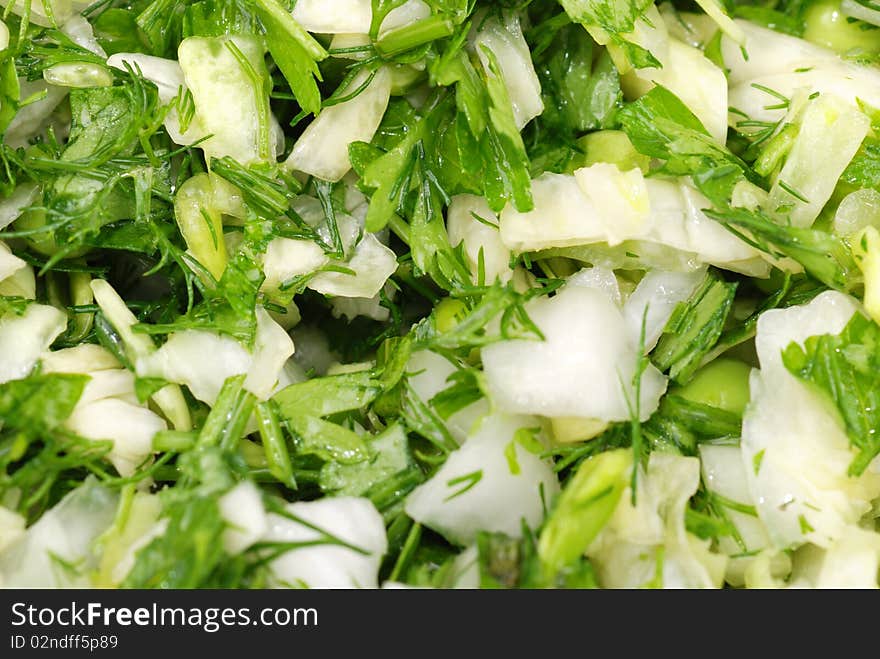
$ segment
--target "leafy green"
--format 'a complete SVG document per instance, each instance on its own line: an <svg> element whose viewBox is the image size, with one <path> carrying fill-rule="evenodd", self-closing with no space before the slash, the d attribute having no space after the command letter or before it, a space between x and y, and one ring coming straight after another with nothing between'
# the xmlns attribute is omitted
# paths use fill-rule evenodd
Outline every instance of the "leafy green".
<svg viewBox="0 0 880 659"><path fill-rule="evenodd" d="M544 108L540 121L552 130L558 131L571 138L592 130L614 127L617 111L622 105L622 95L618 73L606 50L595 56L598 47L593 40L585 38L579 26L569 25L553 33L551 44L542 55L536 66L541 85Z"/></svg>
<svg viewBox="0 0 880 659"><path fill-rule="evenodd" d="M0 384L0 421L5 430L14 429L41 435L50 433L63 423L71 414L89 380L89 376L66 374L52 374L48 375L32 375L26 378Z"/></svg>
<svg viewBox="0 0 880 659"><path fill-rule="evenodd" d="M862 474L869 464L880 452L880 351L880 327L858 312L839 335L821 335L807 338L803 347L793 342L783 350L783 362L788 370L798 378L812 385L829 398L839 410L851 442L858 453L849 468L850 475L857 476Z"/></svg>
<svg viewBox="0 0 880 659"><path fill-rule="evenodd" d="M636 68L653 67L661 67L660 62L646 49L627 40L624 36L634 31L637 22L643 18L644 14L653 4L653 0L559 0L571 20L590 28L599 28L610 41L625 52L631 64Z"/></svg>
<svg viewBox="0 0 880 659"><path fill-rule="evenodd" d="M640 153L666 161L659 172L679 176L692 174L695 185L717 206L725 207L729 202L733 188L742 179L756 180L748 165L713 139L700 121L678 97L664 87L658 85L636 101L625 106L618 114L619 121L635 147Z"/></svg>
<svg viewBox="0 0 880 659"><path fill-rule="evenodd" d="M709 273L688 300L679 303L666 325L656 347L652 353L652 361L662 371L668 371L671 378L677 382L684 384L702 364L702 359L715 345L720 337L734 300L737 284L725 282L715 274Z"/></svg>
<svg viewBox="0 0 880 659"><path fill-rule="evenodd" d="M278 0L253 0L253 10L259 17L265 29L266 44L275 62L283 74L303 111L307 113L317 114L321 107L321 98L317 83L321 78L321 73L317 63L327 57L327 53L321 45L298 24Z"/></svg>
<svg viewBox="0 0 880 659"><path fill-rule="evenodd" d="M725 226L748 243L775 257L789 256L799 262L810 275L831 288L844 291L851 290L860 279L860 274L850 249L841 238L817 229L793 227L775 223L761 210L750 211L744 208L735 208L722 211L707 209L705 213Z"/></svg>

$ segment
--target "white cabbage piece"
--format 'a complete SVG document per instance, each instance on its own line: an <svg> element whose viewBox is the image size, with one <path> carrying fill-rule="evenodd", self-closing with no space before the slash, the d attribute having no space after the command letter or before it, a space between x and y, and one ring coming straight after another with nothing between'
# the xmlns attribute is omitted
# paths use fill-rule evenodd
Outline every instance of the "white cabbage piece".
<svg viewBox="0 0 880 659"><path fill-rule="evenodd" d="M644 319L645 335L644 350L649 351L654 348L674 310L679 303L688 299L701 283L706 274L706 269L702 268L692 272L669 272L655 269L648 272L638 284L623 306L623 313L631 335L635 341L639 340Z"/></svg>
<svg viewBox="0 0 880 659"><path fill-rule="evenodd" d="M245 480L217 500L221 516L228 525L223 534L223 541L224 547L229 554L236 554L242 552L263 537L268 530L269 526L268 518L263 504L260 490L251 480Z"/></svg>
<svg viewBox="0 0 880 659"><path fill-rule="evenodd" d="M269 399L282 377L282 369L295 350L294 344L288 333L274 321L265 309L258 305L256 311L257 326L251 362L248 369L244 385L246 389L262 400Z"/></svg>
<svg viewBox="0 0 880 659"><path fill-rule="evenodd" d="M634 31L619 35L626 41L640 46L649 52L659 61L664 61L668 55L669 43L669 31L655 6L648 6L640 20L635 20ZM611 39L609 34L602 27L585 25L586 29L597 43L606 46L618 70L622 73L630 72L633 68L626 53L616 44Z"/></svg>
<svg viewBox="0 0 880 659"><path fill-rule="evenodd" d="M25 0L5 0L2 4L6 9L21 17L29 4L29 18L30 22L44 27L63 26L71 17L87 8L91 3L86 0L47 0L47 2L37 2Z"/></svg>
<svg viewBox="0 0 880 659"><path fill-rule="evenodd" d="M393 300L397 291L391 283L387 282L381 292L371 298L351 297L334 297L329 299L332 315L337 318L345 317L349 322L360 316L383 322L388 320L390 316L390 309L384 305L383 295L389 300Z"/></svg>
<svg viewBox="0 0 880 659"><path fill-rule="evenodd" d="M357 141L370 142L379 126L387 108L391 92L391 75L385 66L374 72L364 70L354 77L345 89L338 90L340 95L348 96L372 78L366 88L347 100L324 109L309 125L297 140L285 164L289 169L306 173L326 181L339 181L350 171L351 165L348 149L350 144Z"/></svg>
<svg viewBox="0 0 880 659"><path fill-rule="evenodd" d="M11 194L0 201L0 231L17 219L22 213L24 209L34 204L38 197L40 190L36 184L25 183L17 186Z"/></svg>
<svg viewBox="0 0 880 659"><path fill-rule="evenodd" d="M107 54L97 41L91 24L82 15L73 15L61 27L61 31L78 45L101 57L106 58Z"/></svg>
<svg viewBox="0 0 880 659"><path fill-rule="evenodd" d="M294 18L306 31L325 34L369 34L372 18L372 6L370 0L298 0L294 5L292 12Z"/></svg>
<svg viewBox="0 0 880 659"><path fill-rule="evenodd" d="M290 337L263 309L257 308L257 331L252 354L231 337L203 330L188 330L172 333L164 345L153 353L140 357L136 363L136 372L142 377L160 377L170 382L186 385L197 399L213 405L226 379L246 373L245 387L258 398L267 399L279 383L285 362L294 352L294 344Z"/></svg>
<svg viewBox="0 0 880 659"><path fill-rule="evenodd" d="M845 532L824 554L815 584L815 588L839 589L843 588L856 589L878 589L878 569L880 569L880 534L859 528L849 527Z"/></svg>
<svg viewBox="0 0 880 659"><path fill-rule="evenodd" d="M369 298L378 294L388 279L397 270L397 256L392 250L378 240L375 234L366 233L356 247L350 261L337 264L353 271L354 274L330 271L317 273L308 283L308 288L325 295L358 298Z"/></svg>
<svg viewBox="0 0 880 659"><path fill-rule="evenodd" d="M31 372L42 354L67 327L67 315L54 307L40 304L30 304L21 316L9 312L0 319L0 383L25 377Z"/></svg>
<svg viewBox="0 0 880 659"><path fill-rule="evenodd" d="M655 453L650 458L647 469L639 468L636 504L632 503L632 490L627 486L611 518L586 552L595 565L600 584L607 588L634 588L651 584L667 588L717 588L722 585L727 557L711 552L708 547L709 541L701 541L685 530L685 509L688 501L698 488L700 480L700 464L697 458Z"/></svg>
<svg viewBox="0 0 880 659"><path fill-rule="evenodd" d="M268 245L263 260L263 265L265 276L263 288L270 291L276 289L283 283L295 277L312 273L325 265L329 260L321 247L311 240L276 237Z"/></svg>
<svg viewBox="0 0 880 659"><path fill-rule="evenodd" d="M48 373L79 373L88 375L89 379L71 415L65 422L66 427L81 436L95 440L113 440L113 447L107 457L122 476L131 475L152 453L152 439L155 433L167 427L165 421L138 401L135 391L133 374L120 366L115 357L101 346L83 344L78 346L44 354L42 358L42 371Z"/></svg>
<svg viewBox="0 0 880 659"><path fill-rule="evenodd" d="M161 377L168 381L186 385L196 398L211 405L215 402L224 382L227 378L247 372L251 362L251 356L239 343L230 337L202 330L185 330L171 334L165 344L151 354L140 357L136 364L136 371L140 377Z"/></svg>
<svg viewBox="0 0 880 659"><path fill-rule="evenodd" d="M120 52L110 56L107 61L108 66L124 70L127 65L140 72L144 78L156 84L160 101L163 105L170 106L165 118L164 125L169 135L176 144L191 145L205 137L207 133L199 119L199 110L196 106L196 112L185 131L183 131L175 99L188 90L186 78L178 61L139 53ZM276 155L284 148L282 143L280 150L277 143L280 137L283 141L282 131L275 117L270 116L270 127Z"/></svg>
<svg viewBox="0 0 880 659"><path fill-rule="evenodd" d="M724 72L704 55L702 51L675 38L669 38L667 53L661 60L662 67L635 69L624 78L623 84L631 96L639 96L647 92L656 84L667 88L679 98L701 122L718 144L726 144L728 120L728 85Z"/></svg>
<svg viewBox="0 0 880 659"><path fill-rule="evenodd" d="M108 66L122 70L126 69L126 64L136 71L139 71L144 78L156 84L160 101L164 104L168 104L187 88L183 71L179 63L174 60L138 53L119 52L112 55L107 59Z"/></svg>
<svg viewBox="0 0 880 659"><path fill-rule="evenodd" d="M811 544L805 545L792 554L792 574L788 582L773 579L767 580L766 574L756 575L757 579L756 587L766 587L796 589L878 589L878 567L880 567L880 534L863 528L855 527L847 527L841 537L825 549Z"/></svg>
<svg viewBox="0 0 880 659"><path fill-rule="evenodd" d="M498 227L498 218L490 208L485 198L469 194L460 194L453 197L449 206L446 221L450 244L454 247L463 244L465 257L475 283L479 280L481 262L485 285L499 280L502 284L509 282L513 276L513 271L510 266L511 252L502 242Z"/></svg>
<svg viewBox="0 0 880 659"><path fill-rule="evenodd" d="M638 358L637 342L633 340L622 312L603 292L580 286L565 286L555 297L541 297L526 304L526 311L546 340L505 340L487 346L481 350L485 375L492 401L501 409L512 413L541 415L553 417L588 417L605 421L621 421L630 419L636 403L632 383ZM645 421L656 408L666 388L666 378L650 363L641 376L640 418ZM632 412L628 400L632 402Z"/></svg>
<svg viewBox="0 0 880 659"><path fill-rule="evenodd" d="M2 555L3 550L25 535L26 520L23 516L0 505L0 555Z"/></svg>
<svg viewBox="0 0 880 659"><path fill-rule="evenodd" d="M285 509L290 517L272 513L268 517L269 528L263 537L264 541L286 543L301 543L335 539L337 544L326 543L288 550L270 563L272 585L317 588L378 588L378 572L382 557L387 552L387 540L383 518L369 499L354 497L333 497L313 501L288 504Z"/></svg>
<svg viewBox="0 0 880 659"><path fill-rule="evenodd" d="M636 29L631 33L622 36L629 42L646 48L662 66L634 69L615 44L609 44L609 51L622 74L621 85L628 98L638 97L646 93L657 84L664 86L677 96L697 117L718 143L725 144L727 133L727 81L723 71L705 56L696 44L689 44L669 34L669 29L659 10L653 5L646 10L643 19L636 22ZM716 9L715 15L735 30L735 26L711 0L706 0L707 4ZM607 37L596 37L599 42L607 41Z"/></svg>
<svg viewBox="0 0 880 659"><path fill-rule="evenodd" d="M182 40L178 49L179 62L187 87L192 95L196 111L193 121L198 123L203 135L212 135L200 145L207 158L229 156L246 165L266 159L260 148L260 101L256 95L265 93L264 89L255 85L234 53L234 47L245 57L253 69L266 77L262 41L252 37L232 36L227 38L191 37ZM268 147L274 152L274 141L270 137Z"/></svg>
<svg viewBox="0 0 880 659"><path fill-rule="evenodd" d="M566 285L573 286L580 286L594 289L603 292L608 298L612 302L616 305L620 306L623 300L620 288L620 284L613 270L600 266L583 268L566 279Z"/></svg>
<svg viewBox="0 0 880 659"><path fill-rule="evenodd" d="M111 369L120 369L121 365L114 355L104 347L96 344L83 343L72 347L50 352L43 355L42 360L42 372L83 373L91 373Z"/></svg>
<svg viewBox="0 0 880 659"><path fill-rule="evenodd" d="M743 586L749 578L754 582L758 573L762 573L762 583L774 583L786 577L791 570L791 562L787 554L774 550L765 526L757 515L740 446L701 444L699 450L703 480L708 491L719 498L717 505L722 506L725 517L736 529L737 537L725 536L718 539L718 551L730 556L724 580L734 586Z"/></svg>
<svg viewBox="0 0 880 659"><path fill-rule="evenodd" d="M766 209L773 214L778 209L783 209L782 214L790 219L792 225L800 227L810 227L830 198L842 173L855 155L870 130L871 122L866 115L842 100L830 94L823 94L810 102L805 109L798 134L782 168L771 189ZM799 194L793 195L791 189Z"/></svg>
<svg viewBox="0 0 880 659"><path fill-rule="evenodd" d="M545 173L532 181L533 211L521 212L509 204L500 214L500 232L503 243L514 252L520 252L597 242L608 242L611 238L588 197L584 194L574 176L551 173Z"/></svg>
<svg viewBox="0 0 880 659"><path fill-rule="evenodd" d="M471 545L457 556L454 561L450 577L451 587L458 589L478 589L480 585L479 555L477 545Z"/></svg>
<svg viewBox="0 0 880 659"><path fill-rule="evenodd" d="M133 327L139 322L119 295L107 281L94 278L90 283L94 298L104 315L120 336L128 358L135 363L138 358L150 355L155 351L155 346L150 335L134 332ZM178 385L167 385L150 396L177 430L188 431L192 426L189 409Z"/></svg>
<svg viewBox="0 0 880 659"><path fill-rule="evenodd" d="M68 94L68 88L49 84L41 79L30 81L20 78L19 82L21 99L35 97L40 99L19 109L11 121L4 134L3 138L6 144L14 148L27 147L30 139L41 133L48 124L55 110ZM40 94L45 94L42 98L38 98Z"/></svg>
<svg viewBox="0 0 880 659"><path fill-rule="evenodd" d="M602 228L610 245L615 245L632 236L638 236L649 222L650 200L644 176L640 169L636 168L626 171L620 171L616 165L608 163L597 163L592 166L576 170L573 175L579 187L589 200L602 224ZM614 218L614 223L608 222L608 218Z"/></svg>
<svg viewBox="0 0 880 659"><path fill-rule="evenodd" d="M65 421L65 426L79 435L94 440L102 440L109 439L113 441L113 447L107 457L122 476L131 476L152 452L152 440L155 433L167 428L166 421L144 406L111 397L78 404L69 418Z"/></svg>
<svg viewBox="0 0 880 659"><path fill-rule="evenodd" d="M451 541L464 546L472 542L479 531L501 532L513 537L521 537L523 522L533 530L541 524L547 508L559 490L558 479L552 469L544 460L523 448L514 438L519 429L539 427L538 420L529 417L494 414L486 417L460 448L450 454L443 466L426 482L410 493L405 502L406 513L415 520L441 533Z"/></svg>
<svg viewBox="0 0 880 659"><path fill-rule="evenodd" d="M862 188L847 195L839 204L834 216L832 226L835 234L846 237L852 236L866 227L880 227L880 192L872 188Z"/></svg>
<svg viewBox="0 0 880 659"><path fill-rule="evenodd" d="M522 129L529 121L543 112L540 83L532 61L531 53L523 34L518 15L513 12L508 12L502 17L492 15L480 22L472 38L474 49L487 75L493 75L486 49L493 54L512 106L514 121L518 129Z"/></svg>
<svg viewBox="0 0 880 659"><path fill-rule="evenodd" d="M841 59L836 53L798 38L787 35L740 20L736 23L742 28L746 36L744 47L726 37L722 39L722 52L730 85L728 103L734 110L728 115L731 127L744 119L742 112L752 120L776 122L786 114L786 108L778 96L790 99L800 90L808 95L817 92L837 96L853 107L859 107L859 100L873 107L880 107L880 72L874 67L861 65ZM769 94L766 89L772 90L777 96Z"/></svg>
<svg viewBox="0 0 880 659"><path fill-rule="evenodd" d="M431 16L431 7L422 0L408 0L401 5L390 11L383 20L378 33L379 40L393 30L406 27Z"/></svg>
<svg viewBox="0 0 880 659"><path fill-rule="evenodd" d="M418 350L413 352L407 365L408 384L423 402L429 403L432 398L452 384L448 379L457 371L456 366L443 356L429 350ZM470 435L475 426L489 411L488 401L483 397L454 413L444 422L453 438L460 444Z"/></svg>
<svg viewBox="0 0 880 659"><path fill-rule="evenodd" d="M88 571L97 566L97 558L93 553L93 541L112 524L117 511L118 493L97 484L92 478L69 493L59 503L45 513L24 534L0 552L0 579L5 587L18 588L82 588L90 585ZM69 566L77 566L73 571Z"/></svg>
<svg viewBox="0 0 880 659"><path fill-rule="evenodd" d="M136 491L131 498L126 497L121 499L117 517L113 526L100 539L101 555L98 573L93 579L93 586L100 588L118 586L134 568L137 553L154 539L163 535L167 529L169 518L158 519L162 512L162 504L159 495L143 491Z"/></svg>
<svg viewBox="0 0 880 659"><path fill-rule="evenodd" d="M751 401L744 416L741 447L752 499L775 547L785 549L808 542L827 548L871 509L871 501L880 495L880 474L868 468L859 478L847 474L854 454L839 414L823 396L786 371L780 352L792 342L802 344L809 336L840 333L858 309L856 300L837 292L827 290L808 304L765 312L758 321L756 345L762 371L754 372L750 381Z"/></svg>
<svg viewBox="0 0 880 659"><path fill-rule="evenodd" d="M531 182L535 208L528 212L520 212L509 204L500 215L500 229L502 242L514 252L534 251L556 247L582 246L595 244L609 248L630 241L654 243L665 248L695 255L698 262L725 267L755 276L768 276L769 268L758 250L748 245L701 212L712 204L685 180L672 181L655 178L643 179L640 170L621 172L615 167L600 163L577 171L574 176L546 173ZM620 200L626 200L626 211L622 212ZM618 201L610 202L608 196L614 196Z"/></svg>
<svg viewBox="0 0 880 659"><path fill-rule="evenodd" d="M0 283L12 276L21 269L28 267L26 262L13 254L9 248L4 242L0 241Z"/></svg>

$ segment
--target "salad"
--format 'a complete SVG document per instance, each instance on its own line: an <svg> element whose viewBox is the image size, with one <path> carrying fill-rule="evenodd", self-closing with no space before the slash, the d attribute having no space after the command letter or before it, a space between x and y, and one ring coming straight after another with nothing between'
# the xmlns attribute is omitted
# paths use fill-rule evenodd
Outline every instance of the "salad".
<svg viewBox="0 0 880 659"><path fill-rule="evenodd" d="M0 585L11 587L260 588L701 588L878 587L880 541L880 8L870 0L673 1L607 0L3 0L0 49Z"/></svg>

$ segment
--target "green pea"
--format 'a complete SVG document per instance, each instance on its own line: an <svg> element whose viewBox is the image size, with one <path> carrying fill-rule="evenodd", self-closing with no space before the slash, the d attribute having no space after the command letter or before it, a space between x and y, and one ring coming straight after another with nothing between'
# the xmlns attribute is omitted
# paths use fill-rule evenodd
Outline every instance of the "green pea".
<svg viewBox="0 0 880 659"><path fill-rule="evenodd" d="M726 358L719 358L700 369L686 385L672 392L691 401L723 409L741 415L749 401L749 376L752 368L742 361Z"/></svg>
<svg viewBox="0 0 880 659"><path fill-rule="evenodd" d="M804 16L805 24L804 39L811 42L842 53L857 51L869 54L880 52L880 41L877 30L871 29L864 29L864 24L858 21L849 21L847 15L840 10L840 3L836 0L824 0L814 4L806 11Z"/></svg>
<svg viewBox="0 0 880 659"><path fill-rule="evenodd" d="M450 331L456 327L460 321L467 313L467 307L462 301L454 298L445 298L438 303L435 309L435 326L438 332L442 333Z"/></svg>

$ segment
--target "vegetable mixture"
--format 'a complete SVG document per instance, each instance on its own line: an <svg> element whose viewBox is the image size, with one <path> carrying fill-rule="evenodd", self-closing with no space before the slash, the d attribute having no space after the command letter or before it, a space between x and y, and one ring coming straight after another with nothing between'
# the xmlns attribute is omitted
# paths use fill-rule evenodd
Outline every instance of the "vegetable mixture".
<svg viewBox="0 0 880 659"><path fill-rule="evenodd" d="M880 542L880 6L869 0L673 0L97 0L3 0L0 46L0 584L10 587L265 588L437 587L442 588L877 587Z"/></svg>

